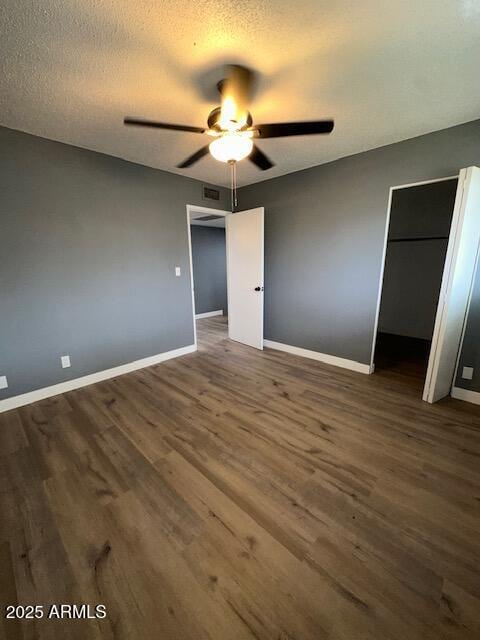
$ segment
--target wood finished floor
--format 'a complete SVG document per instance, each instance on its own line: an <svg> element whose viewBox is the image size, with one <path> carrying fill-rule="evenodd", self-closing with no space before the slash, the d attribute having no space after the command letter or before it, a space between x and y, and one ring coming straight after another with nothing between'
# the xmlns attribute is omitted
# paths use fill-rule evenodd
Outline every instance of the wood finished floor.
<svg viewBox="0 0 480 640"><path fill-rule="evenodd" d="M3 622L3 637L31 639L314 640L447 640L480 639L480 408L451 399L432 406L420 401L421 380L392 370L365 376L271 350L259 352L227 340L222 317L198 322L199 352L0 415L0 479L2 530L0 541L1 591L2 602L29 604L72 603L106 604L108 615L105 620Z"/></svg>

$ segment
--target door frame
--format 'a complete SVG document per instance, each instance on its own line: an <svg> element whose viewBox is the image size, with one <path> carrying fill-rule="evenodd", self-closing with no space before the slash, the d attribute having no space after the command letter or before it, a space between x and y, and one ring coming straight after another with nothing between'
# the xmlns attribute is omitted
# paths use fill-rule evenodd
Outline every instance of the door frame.
<svg viewBox="0 0 480 640"><path fill-rule="evenodd" d="M423 400L432 403L442 398L436 397L435 389L432 385L432 380L435 381L438 372L439 360L445 352L439 345L445 337L445 311L451 303L452 295L452 289L455 275L453 270L457 257L461 255L463 226L465 219L465 211L468 204L468 190L471 183L473 170L480 170L477 166L468 166L460 171L451 229L442 281L438 306L426 379L423 396ZM472 267L471 279L468 283L468 289L463 317L457 321L455 327L460 329L452 377L449 386L450 396L455 383L467 320L474 286L480 248L479 228L474 237L474 261Z"/></svg>
<svg viewBox="0 0 480 640"><path fill-rule="evenodd" d="M457 356L451 391L452 393L452 397L456 397L460 399L464 399L468 401L475 402L474 400L470 400L467 398L462 398L458 395L454 395L455 390L462 392L465 391L468 393L468 391L456 386L456 382L458 374L460 362L467 324L471 307L471 304L473 296L473 292L476 282L476 275L480 266L480 243L479 243L476 256L474 270L474 275L470 287L469 297L460 340L460 347L458 351ZM480 404L477 400L476 404Z"/></svg>
<svg viewBox="0 0 480 640"><path fill-rule="evenodd" d="M392 186L389 189L387 208L387 212L384 235L384 239L381 266L378 289L376 310L370 362L370 373L373 373L375 368L374 358L377 339L381 300L383 288L383 283L387 250L388 246L388 236L390 223L392 202L393 198L393 192L397 190L430 184L452 180L459 180L459 174L450 176ZM445 271L446 264L445 262L443 274ZM453 230L451 227L449 236ZM438 312L438 303L437 305L437 314Z"/></svg>
<svg viewBox="0 0 480 640"><path fill-rule="evenodd" d="M187 231L188 239L189 259L190 275L190 283L192 306L192 318L194 334L194 341L195 349L197 349L197 336L195 312L194 283L193 274L192 242L191 233L191 213L195 212L210 215L215 215L225 217L233 213L230 211L210 208L199 205L186 204L186 211ZM228 296L228 277L227 279L227 298ZM227 242L226 244L226 252L227 250Z"/></svg>

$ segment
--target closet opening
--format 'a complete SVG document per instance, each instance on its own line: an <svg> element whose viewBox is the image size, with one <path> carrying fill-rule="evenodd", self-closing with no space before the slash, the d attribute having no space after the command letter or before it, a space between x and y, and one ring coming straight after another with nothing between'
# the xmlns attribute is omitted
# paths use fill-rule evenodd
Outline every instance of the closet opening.
<svg viewBox="0 0 480 640"><path fill-rule="evenodd" d="M391 188L390 212L374 359L375 371L417 387L420 396L425 381L444 270L457 190L458 178L454 177L430 182Z"/></svg>

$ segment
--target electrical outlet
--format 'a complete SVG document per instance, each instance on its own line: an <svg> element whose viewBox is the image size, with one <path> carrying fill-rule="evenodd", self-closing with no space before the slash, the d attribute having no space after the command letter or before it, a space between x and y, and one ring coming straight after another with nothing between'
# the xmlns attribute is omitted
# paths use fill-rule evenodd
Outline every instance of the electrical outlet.
<svg viewBox="0 0 480 640"><path fill-rule="evenodd" d="M69 355L63 355L65 356L61 356L61 364L62 368L68 368L71 366L70 357Z"/></svg>
<svg viewBox="0 0 480 640"><path fill-rule="evenodd" d="M5 376L0 376L0 389L4 389L8 388L8 384L7 377Z"/></svg>
<svg viewBox="0 0 480 640"><path fill-rule="evenodd" d="M176 266L175 269L175 275L178 277L182 276L181 275L181 268L178 266Z"/></svg>
<svg viewBox="0 0 480 640"><path fill-rule="evenodd" d="M463 379L472 380L473 378L473 374L474 370L473 367L463 367L462 376Z"/></svg>

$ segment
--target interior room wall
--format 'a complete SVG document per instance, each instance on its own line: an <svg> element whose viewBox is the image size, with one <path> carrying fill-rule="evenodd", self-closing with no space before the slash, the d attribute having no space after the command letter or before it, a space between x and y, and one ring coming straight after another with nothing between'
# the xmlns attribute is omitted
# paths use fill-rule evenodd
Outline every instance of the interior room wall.
<svg viewBox="0 0 480 640"><path fill-rule="evenodd" d="M480 120L472 122L379 148L308 169L244 187L239 191L239 210L265 206L265 337L271 340L365 363L370 363L379 288L389 188L393 186L455 175L464 167L480 164ZM275 160L275 139L257 143ZM322 136L310 138L312 145L323 145ZM472 330L479 340L478 326ZM343 126L340 119L335 126Z"/></svg>
<svg viewBox="0 0 480 640"><path fill-rule="evenodd" d="M221 228L192 225L191 230L195 308L196 314L199 314L221 310L227 313L226 253L225 228Z"/></svg>
<svg viewBox="0 0 480 640"><path fill-rule="evenodd" d="M388 239L378 328L380 332L428 340L432 337L453 211L458 179L394 190L392 194Z"/></svg>
<svg viewBox="0 0 480 640"><path fill-rule="evenodd" d="M2 267L0 271L0 375L7 375L9 387L0 391L0 400L9 397L189 345L194 342L186 210L186 204L207 204L202 199L202 182L130 163L123 160L0 127L0 251ZM222 188L219 202L208 201L208 207L228 208L228 190ZM59 356L67 354L71 356L71 368L61 369ZM175 266L181 267L181 277L175 277Z"/></svg>
<svg viewBox="0 0 480 640"><path fill-rule="evenodd" d="M440 241L424 241L395 243L388 246L385 267L385 273L378 329L379 332L426 340L431 340L432 337L447 247L447 240Z"/></svg>

